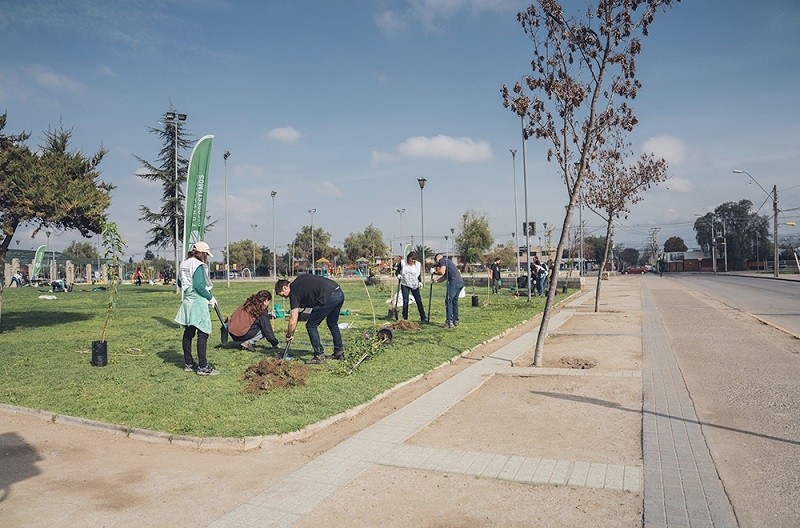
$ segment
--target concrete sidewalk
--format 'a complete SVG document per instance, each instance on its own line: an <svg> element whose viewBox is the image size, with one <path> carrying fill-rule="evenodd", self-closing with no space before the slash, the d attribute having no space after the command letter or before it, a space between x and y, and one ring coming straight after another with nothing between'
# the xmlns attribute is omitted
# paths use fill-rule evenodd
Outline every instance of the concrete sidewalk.
<svg viewBox="0 0 800 528"><path fill-rule="evenodd" d="M24 453L33 463L13 468L22 476L0 480L0 518L6 526L50 526L56 524L127 526L135 524L226 527L273 526L532 526L738 526L734 516L648 284L663 279L648 277L619 277L603 283L600 313L594 313L594 289L579 295L560 308L550 321L544 368L530 368L538 327L499 343L487 357L457 360L472 364L371 424L327 436L322 430L304 444L266 446L261 452L231 455L191 452L185 448L129 443L103 455L103 468L71 467L68 452L74 448L66 426L42 422L40 426L1 414L0 448L4 434L22 436L28 448ZM81 474L78 485L42 484L60 480L48 458L59 452L62 474ZM120 501L112 506L73 487L119 491ZM104 434L87 430L83 436L100 459ZM151 461L150 449L161 449L157 465ZM570 362L589 368L564 368ZM61 505L55 513L50 510L53 503Z"/></svg>

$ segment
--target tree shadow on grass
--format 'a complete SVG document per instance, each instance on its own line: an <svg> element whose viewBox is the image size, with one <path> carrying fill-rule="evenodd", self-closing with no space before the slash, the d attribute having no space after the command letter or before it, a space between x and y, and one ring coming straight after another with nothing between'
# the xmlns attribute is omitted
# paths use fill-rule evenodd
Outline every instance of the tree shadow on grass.
<svg viewBox="0 0 800 528"><path fill-rule="evenodd" d="M77 312L62 312L46 310L27 310L25 311L3 314L0 330L5 331L25 330L72 323L80 321L84 321L94 318L95 315Z"/></svg>

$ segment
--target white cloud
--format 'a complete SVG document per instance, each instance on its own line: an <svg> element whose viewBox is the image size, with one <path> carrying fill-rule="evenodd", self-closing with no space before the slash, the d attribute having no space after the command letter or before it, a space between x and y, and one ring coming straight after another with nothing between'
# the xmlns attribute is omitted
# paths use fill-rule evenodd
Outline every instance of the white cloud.
<svg viewBox="0 0 800 528"><path fill-rule="evenodd" d="M266 134L266 138L287 143L293 143L299 140L302 136L299 131L292 127L279 127L271 130Z"/></svg>
<svg viewBox="0 0 800 528"><path fill-rule="evenodd" d="M405 31L411 22L415 21L422 25L427 31L434 32L441 31L444 23L449 19L463 12L473 16L478 16L486 11L506 11L513 12L520 7L514 0L407 0L405 10L386 10L377 14L374 18L377 25L385 34L392 36Z"/></svg>
<svg viewBox="0 0 800 528"><path fill-rule="evenodd" d="M651 152L658 158L664 158L672 168L678 166L697 168L710 165L703 151L699 148L691 145L679 138L667 134L663 134L644 140L643 149L645 153Z"/></svg>
<svg viewBox="0 0 800 528"><path fill-rule="evenodd" d="M397 147L398 153L409 158L444 159L466 163L486 161L492 159L492 152L489 143L483 140L475 140L463 137L455 138L443 135L438 135L431 138L423 136L417 136L409 138Z"/></svg>
<svg viewBox="0 0 800 528"><path fill-rule="evenodd" d="M344 193L338 188L329 181L325 181L317 188L319 193L326 196L343 197Z"/></svg>
<svg viewBox="0 0 800 528"><path fill-rule="evenodd" d="M105 77L112 77L116 76L116 74L109 66L105 65L101 65L97 70L99 75Z"/></svg>
<svg viewBox="0 0 800 528"><path fill-rule="evenodd" d="M81 82L67 75L59 74L46 67L38 65L34 65L29 68L29 72L33 77L36 83L41 86L46 88L77 93L83 91L83 86Z"/></svg>

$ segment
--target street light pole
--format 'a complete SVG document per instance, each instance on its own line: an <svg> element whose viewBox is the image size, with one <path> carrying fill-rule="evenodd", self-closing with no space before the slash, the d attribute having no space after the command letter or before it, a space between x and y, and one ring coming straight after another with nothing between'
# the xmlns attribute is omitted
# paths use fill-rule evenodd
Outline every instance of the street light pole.
<svg viewBox="0 0 800 528"><path fill-rule="evenodd" d="M277 281L276 251L275 238L275 196L277 195L277 191L271 191L272 205L272 223L273 245L273 274L272 272L273 279Z"/></svg>
<svg viewBox="0 0 800 528"><path fill-rule="evenodd" d="M773 221L774 225L773 229L774 245L774 277L779 277L779 258L778 235L778 200L777 187L774 186L771 194L748 172L740 169L734 169L732 173L742 174L746 174L763 190L767 195L773 199Z"/></svg>
<svg viewBox="0 0 800 528"><path fill-rule="evenodd" d="M422 253L421 258L422 268L423 272L421 278L422 279L421 284L425 285L424 282L426 271L425 251L424 234L424 214L423 191L425 184L427 180L423 176L417 179L420 189L421 211L421 251Z"/></svg>
<svg viewBox="0 0 800 528"><path fill-rule="evenodd" d="M175 264L176 294L181 291L177 284L179 265L178 243L179 239L179 186L179 177L178 158L179 142L178 137L179 123L187 119L187 115L171 111L166 113L166 121L173 124L175 133L175 150L174 154L175 172L175 204L174 221L175 227L174 250Z"/></svg>
<svg viewBox="0 0 800 528"><path fill-rule="evenodd" d="M230 155L230 152L226 150L223 155L224 163L224 179L225 187L224 185L225 199L225 215L226 237L226 247L225 251L226 255L226 263L225 270L227 286L229 289L230 285L230 272L229 249L229 229L228 206L227 176L227 160Z"/></svg>
<svg viewBox="0 0 800 528"><path fill-rule="evenodd" d="M529 303L532 297L532 293L530 275L530 235L531 235L529 226L528 217L527 183L526 156L526 141L524 129L524 114L520 114L521 119L522 133L523 170L524 202L525 228L526 250L526 275L528 276L527 285L527 299Z"/></svg>
<svg viewBox="0 0 800 528"><path fill-rule="evenodd" d="M403 252L404 254L403 247L403 215L405 211L405 207L401 209L397 209L398 214L399 212L400 218L400 235L401 257Z"/></svg>
<svg viewBox="0 0 800 528"><path fill-rule="evenodd" d="M518 206L516 180L516 166L515 157L517 150L513 149L508 149L512 155L513 175L514 207L514 218L515 232L516 236L512 234L515 240L515 246L517 257L517 268L516 273L517 279L520 275L520 266L519 245L518 232L519 228L518 217Z"/></svg>
<svg viewBox="0 0 800 528"><path fill-rule="evenodd" d="M312 247L311 262L312 270L312 274L315 274L315 264L314 229L314 223L313 219L316 208L312 209L309 209L308 212L311 216L311 231Z"/></svg>
<svg viewBox="0 0 800 528"><path fill-rule="evenodd" d="M253 230L253 268L251 276L253 279L256 275L256 252L255 233L255 229L258 227L257 224L250 224L250 226Z"/></svg>

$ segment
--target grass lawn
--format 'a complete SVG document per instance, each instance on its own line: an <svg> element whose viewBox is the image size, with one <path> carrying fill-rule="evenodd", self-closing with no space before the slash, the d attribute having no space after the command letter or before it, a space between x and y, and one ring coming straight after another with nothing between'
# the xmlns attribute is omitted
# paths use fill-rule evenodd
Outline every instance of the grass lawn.
<svg viewBox="0 0 800 528"><path fill-rule="evenodd" d="M182 329L173 321L181 300L171 287L122 285L107 334L109 359L107 367L91 366L91 341L100 339L108 296L106 291L93 291L92 285L76 285L73 292L55 294L56 300L40 299L46 288L7 288L3 290L0 380L0 402L132 427L161 431L177 435L240 437L292 432L365 402L397 384L425 372L541 312L544 300L515 299L506 289L499 295L487 296L487 289L471 288L467 277L467 297L460 300L461 327L443 330L445 284L434 284L431 323L416 330L395 330L393 341L347 376L333 359L323 366L310 366L307 384L254 395L245 392L244 370L275 351L263 339L253 352L240 350L231 340L225 348L220 345L219 323L212 311L213 332L209 339L208 359L222 374L206 378L184 372L181 345ZM363 333L374 331L372 300L377 326L388 322L390 286L366 286L359 280L340 280L346 298L340 323L352 323L353 328L342 331L346 349L363 339ZM261 289L273 290L273 282L235 281L227 289L225 281L217 281L213 291L224 315L228 315L251 294ZM298 328L290 353L297 361L312 357L306 330ZM273 320L275 332L283 347L286 319ZM323 322L319 330L328 355L332 352L331 337ZM413 304L409 311L410 322L419 319ZM472 307L471 295L479 295L480 306ZM429 287L426 283L423 297L427 307ZM286 306L286 300L278 297L277 302Z"/></svg>

